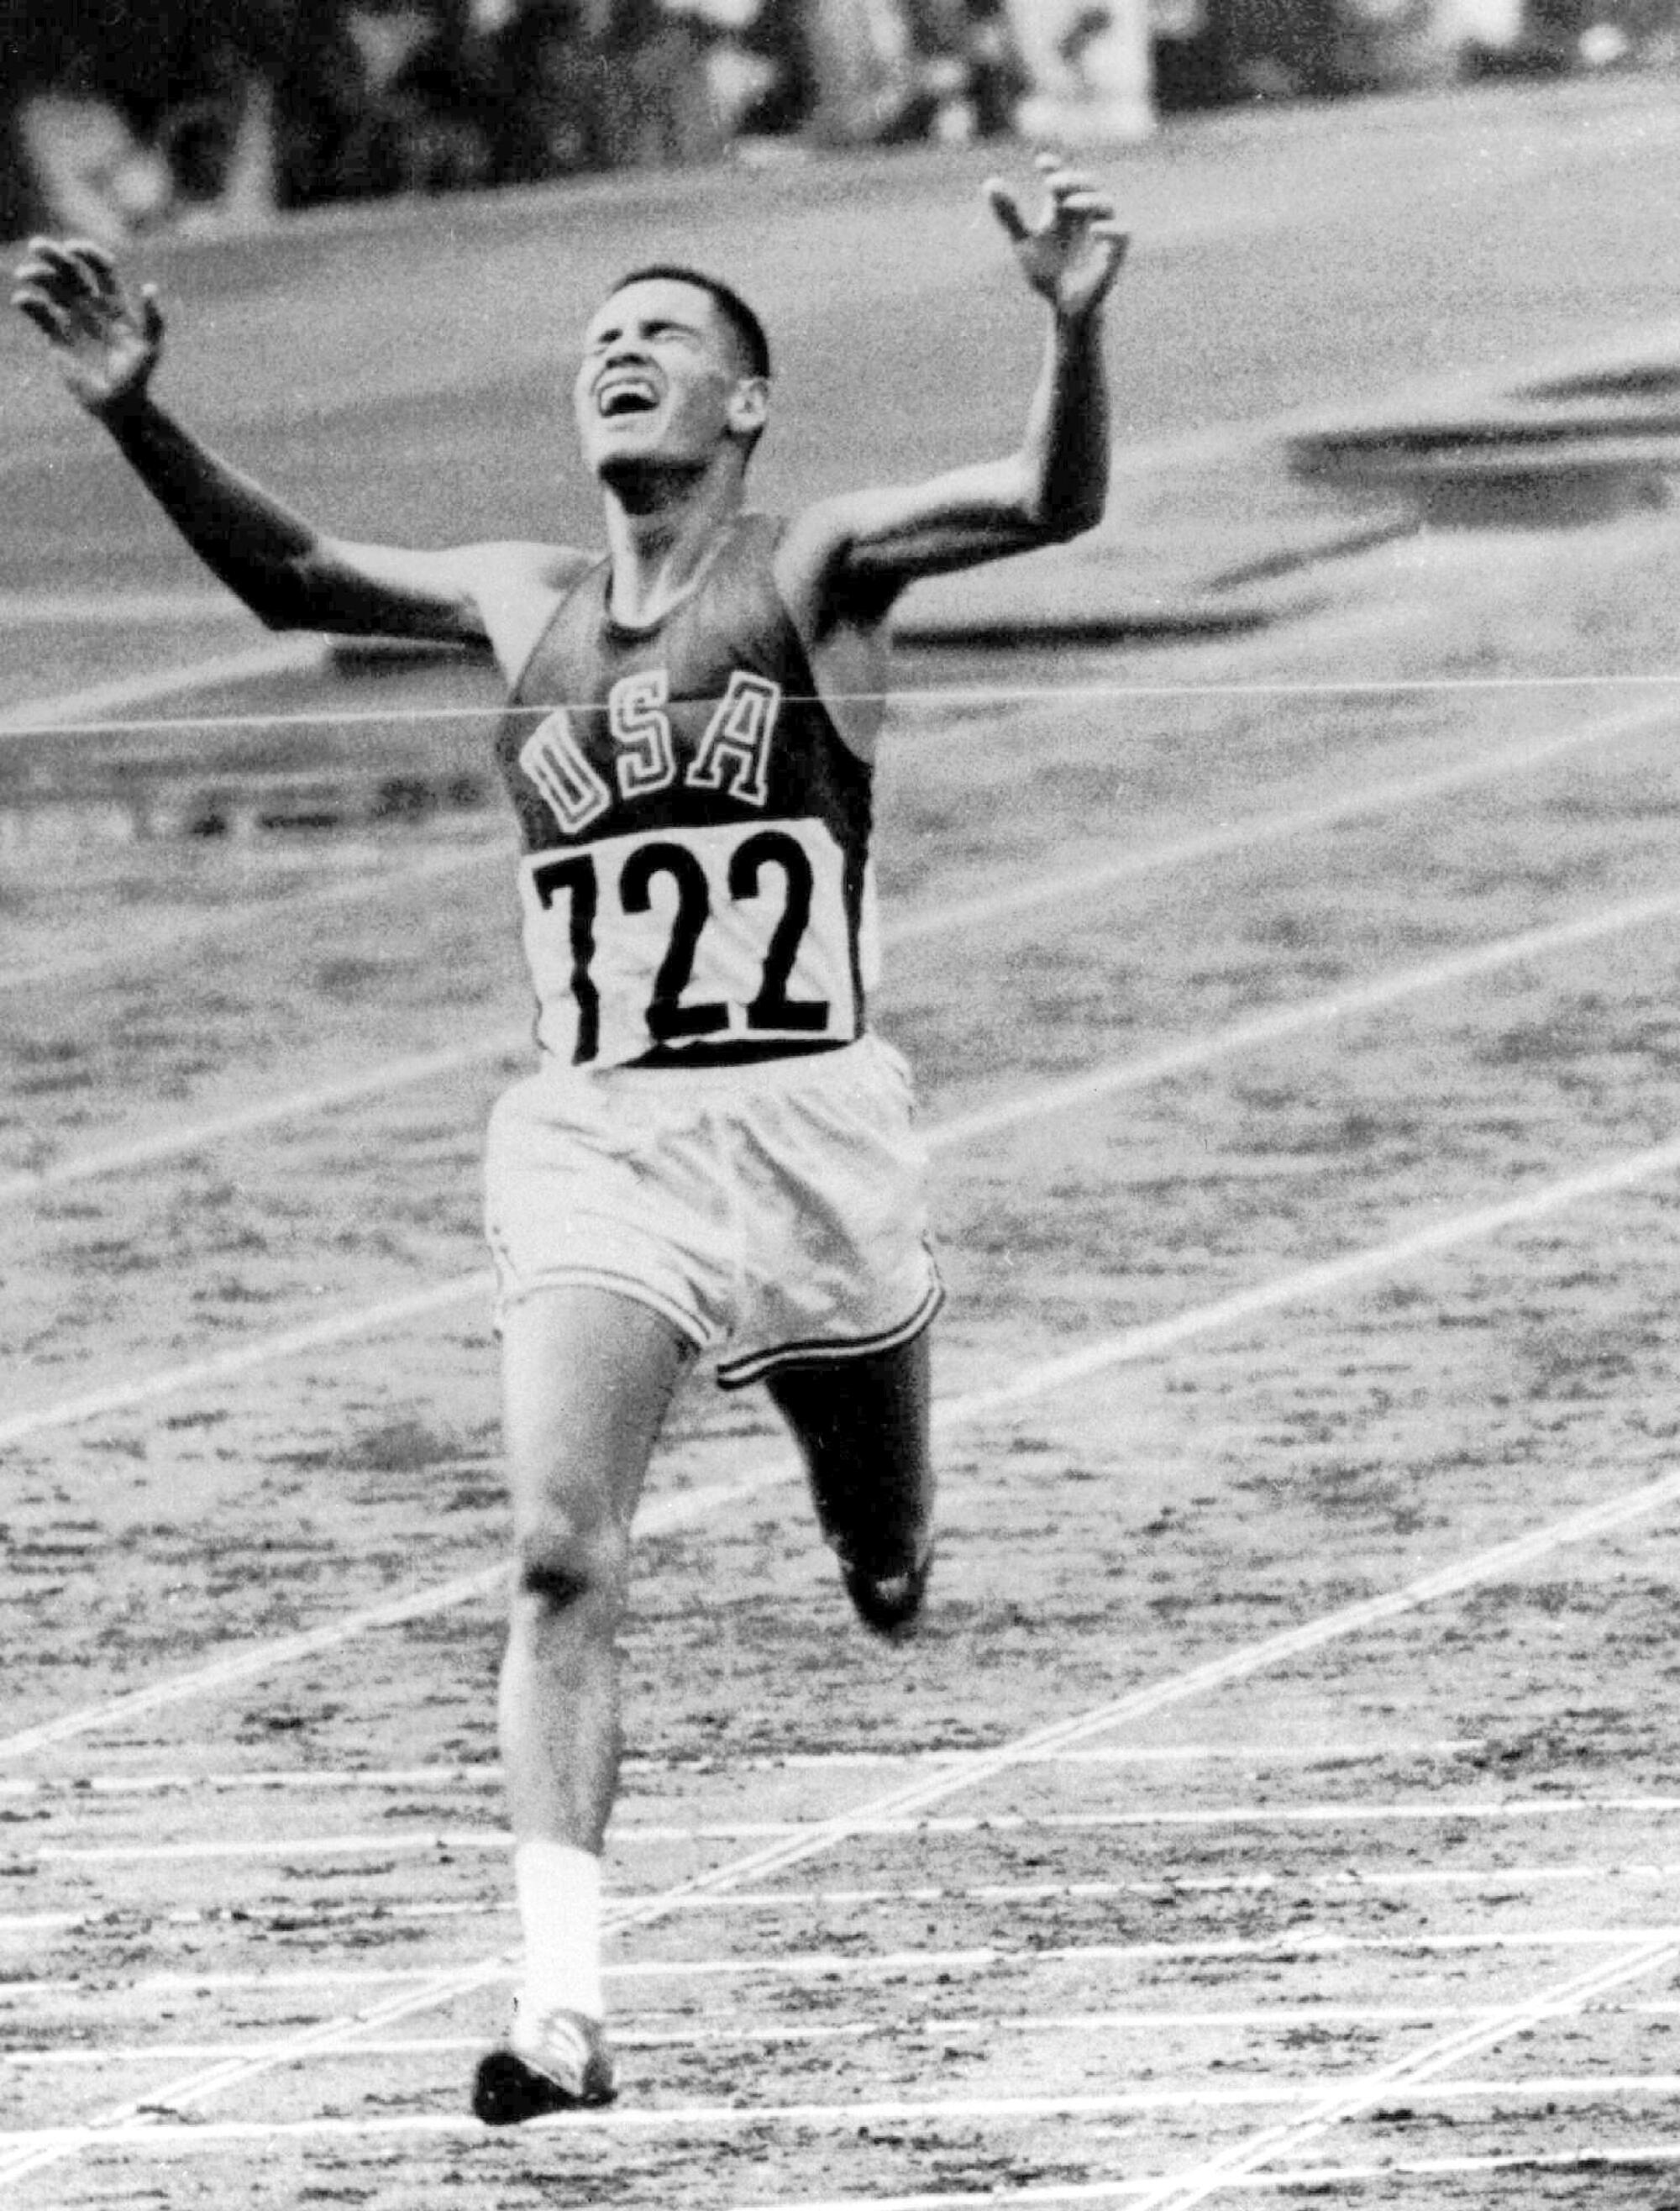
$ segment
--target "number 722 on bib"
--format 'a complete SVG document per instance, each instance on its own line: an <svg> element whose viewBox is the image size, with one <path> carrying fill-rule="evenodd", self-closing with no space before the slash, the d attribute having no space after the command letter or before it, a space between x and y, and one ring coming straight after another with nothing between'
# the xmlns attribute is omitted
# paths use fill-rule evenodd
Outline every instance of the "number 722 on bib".
<svg viewBox="0 0 1680 2211"><path fill-rule="evenodd" d="M525 948L540 1009L538 1039L561 1062L610 1065L634 1061L656 1050L706 1058L739 1047L850 1041L862 1032L863 993L874 978L872 890L861 867L849 877L845 852L822 821L803 820L656 831L531 856L521 870Z"/></svg>

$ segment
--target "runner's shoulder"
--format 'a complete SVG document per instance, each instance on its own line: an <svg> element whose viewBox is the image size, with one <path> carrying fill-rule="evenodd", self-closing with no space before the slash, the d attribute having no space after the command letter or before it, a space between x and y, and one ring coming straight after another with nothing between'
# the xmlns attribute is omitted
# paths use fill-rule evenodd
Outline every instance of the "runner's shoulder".
<svg viewBox="0 0 1680 2211"><path fill-rule="evenodd" d="M464 573L487 589L563 591L595 564L599 555L574 546L531 541L487 541L458 548L456 558Z"/></svg>
<svg viewBox="0 0 1680 2211"><path fill-rule="evenodd" d="M596 557L575 547L523 542L503 542L475 548L470 585L499 662L510 681L521 671L565 597L596 562Z"/></svg>

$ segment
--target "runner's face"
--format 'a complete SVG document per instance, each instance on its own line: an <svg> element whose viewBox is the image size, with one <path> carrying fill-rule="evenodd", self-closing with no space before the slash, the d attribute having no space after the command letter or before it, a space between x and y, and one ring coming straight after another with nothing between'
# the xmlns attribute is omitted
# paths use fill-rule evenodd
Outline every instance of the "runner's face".
<svg viewBox="0 0 1680 2211"><path fill-rule="evenodd" d="M626 461L703 462L728 440L731 426L731 403L745 379L730 329L707 292L680 281L660 278L633 282L605 301L590 323L573 395L584 460L598 476Z"/></svg>

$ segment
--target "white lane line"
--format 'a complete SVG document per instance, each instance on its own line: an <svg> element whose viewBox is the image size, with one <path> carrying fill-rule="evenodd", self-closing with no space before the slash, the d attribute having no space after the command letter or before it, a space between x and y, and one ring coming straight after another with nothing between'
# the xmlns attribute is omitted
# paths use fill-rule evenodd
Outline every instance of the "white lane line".
<svg viewBox="0 0 1680 2211"><path fill-rule="evenodd" d="M1460 984L1679 914L1680 893L1665 893L1543 927L1253 1016L1204 1038L1167 1046L1137 1060L1101 1066L1042 1087L1030 1094L1001 1099L932 1125L925 1133L935 1150L955 1146L1016 1126L1034 1124L1046 1113L1075 1110L1137 1087L1201 1070L1231 1055L1255 1051L1387 1008L1410 997Z"/></svg>
<svg viewBox="0 0 1680 2211"><path fill-rule="evenodd" d="M585 2133L646 2135L692 2129L723 2133L757 2126L810 2129L845 2133L875 2125L911 2124L960 2129L1159 2112L1193 2112L1294 2105L1315 2096L1327 2099L1336 2092L1333 2076L1317 2075L1294 2081L1266 2081L1030 2096L858 2100L838 2104L624 2106L526 2122L518 2131L522 2142L553 2132L565 2138ZM410 2137L482 2139L493 2131L464 2114L418 2111L380 2117L176 2123L161 2120L119 2137L124 2152L179 2153L246 2143L270 2144L317 2141L391 2141ZM1496 2078L1405 2084L1409 2098L1436 2105L1516 2101L1671 2102L1680 2097L1680 2074L1544 2076L1523 2081ZM0 2130L0 2150L64 2152L101 2146L85 2129L65 2127ZM1159 2190L1133 2186L1135 2200L1154 2206Z"/></svg>
<svg viewBox="0 0 1680 2211"><path fill-rule="evenodd" d="M1152 1876L1131 1880L894 1886L872 1888L751 1891L678 1900L669 1911L807 1914L894 1905L1030 1904L1131 1898L1166 1902L1187 1897L1293 1895L1313 1891L1354 1902L1364 1893L1465 1889L1495 1892L1485 1900L1505 1907L1519 1900L1517 1890L1541 1887L1680 1883L1680 1863L1618 1862L1411 1868L1352 1867L1325 1876L1271 1869L1243 1875L1202 1875L1168 1868ZM215 1927L227 1920L228 1907L171 1907L155 1913L112 1907L0 1915L0 1935L33 1941L48 1934L105 1929L125 1942L137 1918L152 1929ZM463 1899L407 1899L380 1903L382 1921L433 1922L470 1917L478 1922L513 1912L511 1897L474 1895ZM242 1922L257 1926L282 1922L288 1933L366 1921L366 1901L337 1905L266 1906L259 1902L239 1906ZM653 1899L626 1893L623 1903L637 1906Z"/></svg>
<svg viewBox="0 0 1680 2211"><path fill-rule="evenodd" d="M531 1054L532 1023L529 1018L462 1045L386 1061L365 1071L278 1096L270 1093L241 1107L184 1126L179 1124L149 1135L0 1177L0 1205L195 1153L238 1136L337 1110L343 1106L434 1081L496 1059L527 1061ZM418 887L422 881L481 864L482 855L452 859L443 868L407 870L398 881L403 890ZM366 896L365 887L355 887L355 896Z"/></svg>
<svg viewBox="0 0 1680 2211"><path fill-rule="evenodd" d="M1107 1706L1031 1738L1034 1748L1101 1731L1235 1679L1343 1635L1352 1634L1438 1596L1465 1588L1491 1572L1509 1571L1562 1540L1578 1540L1660 1509L1680 1490L1680 1475L1623 1495L1407 1585L1405 1589L1329 1615ZM502 1976L506 1968L500 1962L437 1978L412 1995L396 1998L349 2020L335 2020L295 2038L288 2050L298 2058L321 2049L341 2049L358 2034L456 1999ZM1647 1174L1672 1164L1677 1148L1667 1147L1548 1186L1513 1206L1488 1208L1471 1218L1483 1225L1532 1219L1562 1202L1561 1192L1574 1196L1627 1185L1630 1173ZM825 1846L821 1835L749 1858L683 1887L680 1894L732 1886L771 1865L789 1863ZM252 2068L235 2065L194 2076L168 2091L170 2100L202 2103L250 2076ZM945 1775L873 1807L877 1814L912 1808L967 1786L970 1775ZM1463 1221L1442 1225L1383 1251L1440 1250L1443 1235L1462 1241ZM1374 1256L1368 1252L1289 1281L1347 1281L1349 1264L1368 1272ZM124 2105L103 2116L102 2127L112 2129L144 2124L144 2112ZM27 2153L20 2164L8 2164L2 2177L9 2177L74 2152L52 2150ZM1020 1401L1026 1382L1019 1377L1015 1384L978 1400L987 1409ZM1059 1360L1032 1372L1035 1395L1046 1373L1068 1374L1070 1362ZM1202 1311L1254 1311L1252 1294ZM1089 1349L1072 1362L1077 1376L1095 1371ZM1115 1342L1137 1340L1132 1334L1111 1341L1101 1365L1113 1362ZM1144 1331L1147 1341L1160 1343L1161 1330ZM846 1832L844 1822L836 1822L834 1840Z"/></svg>
<svg viewBox="0 0 1680 2211"><path fill-rule="evenodd" d="M507 1564L500 1562L446 1582L399 1595L299 1634L243 1648L194 1671L88 1706L0 1739L0 1759L24 1755L111 1724L133 1720L198 1695L219 1693L373 1633L499 1595L506 1584ZM654 1535L691 1525L791 1476L791 1464L781 1460L734 1481L701 1486L654 1499L639 1517L639 1529Z"/></svg>
<svg viewBox="0 0 1680 2211"><path fill-rule="evenodd" d="M1542 1221L1585 1201L1616 1195L1680 1172L1679 1139L1530 1189L1519 1197L1440 1220L1390 1242L1355 1251L1156 1323L1140 1325L1034 1369L1031 1376L961 1400L967 1421L1013 1408L1028 1399L1079 1385L1121 1365L1163 1354L1215 1330L1237 1325L1293 1305L1323 1299L1413 1264Z"/></svg>
<svg viewBox="0 0 1680 2211"><path fill-rule="evenodd" d="M1578 1545L1650 1516L1680 1497L1680 1473L1605 1500L1455 1561L1383 1595L1347 1606L1015 1739L955 1773L944 1770L881 1795L797 1838L771 1844L671 1887L664 1895L630 1907L610 1905L604 1923L611 1933L655 1923L684 1898L737 1890L757 1876L807 1861L847 1840L859 1823L926 1810L1033 1752L1077 1744L1398 1617L1436 1599L1515 1572L1562 1545ZM152 2093L148 2102L124 2101L105 2109L76 2137L0 2160L0 2183L75 2156L88 2142L144 2135L153 2105L195 2109L269 2071L319 2055L344 2053L361 2038L506 1981L515 1967L506 1956L458 1969L435 1972L406 1991L300 2031L261 2060L245 2059L191 2072ZM1349 1947L1344 1937L1311 1945L1315 1954ZM1455 1938L1455 1947L1487 1947L1485 1935ZM1565 1938L1592 1941L1598 1930L1568 1930ZM850 1958L825 1970L855 1971L858 1961ZM1548 1930L1547 1947L1558 1947L1557 1930Z"/></svg>
<svg viewBox="0 0 1680 2211"><path fill-rule="evenodd" d="M83 1807L91 1797L272 1790L373 1792L454 1788L500 1791L505 1780L499 1761L487 1760L407 1768L337 1768L82 1774L71 1778L0 1777L0 1800L67 1798ZM1483 1737L1420 1742L1189 1743L1159 1745L1108 1745L1047 1753L1022 1764L1074 1764L1089 1766L1186 1766L1204 1763L1234 1763L1262 1769L1275 1765L1343 1766L1406 1760L1455 1759L1488 1748ZM757 1753L728 1760L728 1773L828 1772L925 1766L938 1760L958 1766L986 1754L973 1745L955 1746L932 1742L914 1748ZM652 1775L664 1781L707 1778L715 1769L712 1761L629 1754L622 1761L622 1776Z"/></svg>
<svg viewBox="0 0 1680 2211"><path fill-rule="evenodd" d="M873 1818L851 1822L850 1832L858 1837L1082 1833L1128 1831L1420 1823L1471 1824L1613 1814L1658 1818L1680 1814L1680 1796L1560 1796L1496 1801L1434 1799L1414 1803L1370 1804L1355 1802L1293 1806L1271 1804L1058 1814L995 1812L926 1817ZM388 1831L252 1837L161 1843L50 1844L9 1854L10 1864L57 1865L235 1861L264 1858L500 1852L511 1847L512 1836L499 1827L393 1827ZM798 1838L828 1828L827 1817L816 1820L722 1820L685 1826L628 1821L614 1826L614 1845L628 1849ZM973 1776L939 1761L941 1778L970 1789L998 1772L993 1753L980 1772L980 1758L970 1762ZM1010 1759L1009 1770L1046 1761Z"/></svg>
<svg viewBox="0 0 1680 2211"><path fill-rule="evenodd" d="M1386 2157L1378 2163L1297 2166L1234 2177L1225 2186L1240 2193L1311 2192L1344 2205L1351 2200L1347 2191L1374 2181L1390 2186L1399 2178L1490 2178L1503 2175L1667 2170L1680 2162L1680 2146L1666 2140L1646 2145L1584 2143L1559 2153L1515 2153L1422 2159ZM1152 2184L1137 2181L1035 2184L980 2190L822 2199L801 2198L773 2203L759 2199L731 2207L731 2211L994 2211L1002 2205L1012 2211L1040 2211L1040 2207L1136 2202Z"/></svg>
<svg viewBox="0 0 1680 2211"><path fill-rule="evenodd" d="M162 952L176 953L190 944L260 927L289 929L301 919L388 894L404 896L449 878L510 861L512 848L503 837L479 837L389 868L365 870L357 875L204 912L167 930L152 933L124 932L120 942L0 972L0 990L60 984L72 978L141 963ZM45 1175L21 1173L0 1183L0 1196L21 1196L56 1178L49 1169ZM131 1148L136 1164L155 1154L144 1142ZM496 1039L481 1039L476 1056L487 1057Z"/></svg>
<svg viewBox="0 0 1680 2211"><path fill-rule="evenodd" d="M1186 2174L1169 2178L1137 2199L1151 2211L1187 2211L1222 2191L1232 2177L1260 2170L1326 2129L1366 2113L1396 2091L1424 2099L1475 2084L1440 2082L1440 2074L1547 2020L1583 2008L1600 1996L1670 1966L1680 1954L1680 1938L1671 1933L1647 1941L1616 1960L1509 2007L1501 2018L1465 2027L1426 2050L1411 2053L1349 2084L1330 2084L1307 2114L1217 2153ZM1539 2082L1524 2082L1517 2092L1538 2090Z"/></svg>
<svg viewBox="0 0 1680 2211"><path fill-rule="evenodd" d="M0 712L0 742L17 741L85 723L96 717L124 714L126 709L194 692L314 669L324 662L328 648L320 636L293 636L188 664L107 681L65 694L21 702ZM118 730L135 726L125 720L112 725Z"/></svg>
<svg viewBox="0 0 1680 2211"><path fill-rule="evenodd" d="M1049 1967L1067 1966L1077 1972L1165 1965L1319 1966L1327 1960L1528 1955L1555 1951L1620 1950L1641 1939L1680 1942L1680 1929L1588 1926L1358 1936L1301 1924L1275 1936L1229 1936L1165 1941L1034 1945L1012 1949L998 1944L871 1953L841 1950L609 1963L603 1972L615 1988L688 1982L807 1981L838 1982L1017 1973L1030 1978ZM253 2073L320 2056L337 2059L361 2047L364 2034L518 1978L518 1955L512 1952L460 1966L413 1965L156 1970L121 1980L102 1978L92 1989L84 1977L8 1975L0 1990L6 2002L50 1997L87 2004L112 1996L158 2000L224 1994L357 1992L384 1988L408 1991L354 2017L329 2020L294 2035L260 2057L247 2050ZM679 1907L664 1896L614 1901L610 1925L666 1919ZM169 2100L202 2102L232 2082L178 2084Z"/></svg>
<svg viewBox="0 0 1680 2211"><path fill-rule="evenodd" d="M1420 1606L1519 1570L1562 1546L1576 1546L1659 1511L1680 1496L1680 1473L1605 1500L1453 1562L1383 1595L1348 1606L1020 1737L956 1774L945 1771L876 1797L805 1835L748 1853L631 1910L610 1906L606 1924L611 1932L655 1923L684 1897L736 1890L758 1875L809 1860L848 1838L857 1822L922 1811L970 1786L977 1772L1004 1772L1020 1754L1083 1742L1401 1616ZM515 1968L511 1956L422 1978L418 1985L294 2034L274 2056L193 2071L152 2094L149 2103L196 2109L270 2069L355 2048L357 2039L509 1980ZM129 2099L99 2113L86 2136L0 2160L0 2183L76 2155L86 2140L112 2140L146 2130L149 2105ZM1454 1947L1486 1947L1488 1938L1470 1936ZM831 1964L828 1972L857 1970L857 1960ZM1592 1940L1595 1930L1574 1930L1579 1938Z"/></svg>
<svg viewBox="0 0 1680 2211"><path fill-rule="evenodd" d="M1125 882L1299 835L1372 811L1398 807L1535 765L1552 754L1667 723L1675 708L1642 709L1548 741L1471 759L1426 775L1349 789L1332 800L1117 855L1112 860L895 918L883 931L889 948L985 926L1051 905L1095 897ZM1385 1007L1403 999L1671 917L1680 908L1680 892L1639 899L1502 939L1240 1023L1219 1033L1058 1085L1075 1104L1212 1063L1219 1057ZM324 1084L258 1101L235 1112L0 1177L0 1203L187 1153L232 1136L436 1079L531 1045L529 1021L516 1028L498 1029L444 1051L409 1057ZM60 979L71 964L60 961L0 982ZM1010 1101L997 1108L999 1127L1032 1110L1030 1102ZM936 1142L961 1141L972 1117L932 1134ZM338 899L366 898L369 886L361 881L333 887ZM106 966L124 955L104 949L84 955L83 966ZM206 917L199 928L208 934L235 917ZM480 864L487 855L482 849L453 866Z"/></svg>
<svg viewBox="0 0 1680 2211"><path fill-rule="evenodd" d="M215 1388L234 1378L308 1351L349 1342L477 1300L488 1311L495 1286L493 1271L484 1269L314 1322L303 1324L184 1365L94 1390L39 1409L0 1420L0 1445L14 1444L109 1414L138 1410L187 1390ZM7 1754L7 1745L0 1742L0 1755Z"/></svg>
<svg viewBox="0 0 1680 2211"><path fill-rule="evenodd" d="M782 2020L745 2021L724 2028L659 2031L638 2029L615 2019L612 2038L615 2050L682 2050L907 2038L931 2027L885 2027L867 2020L822 2022ZM0 2070L72 2070L104 2064L137 2064L221 2062L258 2053L247 2041L234 2043L166 2043L96 2047L17 2048L0 2050ZM416 2056L456 2056L482 2051L482 2036L409 2036L357 2044L358 2056L403 2059ZM1099 2031L1104 2024L1099 2014L1041 2023L1046 2032ZM978 2034L993 2028L993 2022L961 2021L955 2031ZM1443 2012L1421 2014L1427 2020L1449 2014Z"/></svg>
<svg viewBox="0 0 1680 2211"><path fill-rule="evenodd" d="M1680 1881L1680 1862L1617 1861L1415 1867L1350 1866L1327 1875L1302 1875L1283 1869L1229 1875L1201 1875L1172 1867L1137 1878L998 1882L894 1883L889 1886L745 1891L665 1902L667 1911L805 1914L900 1905L1033 1904L1131 1898L1162 1902L1192 1897L1327 1895L1341 1902L1356 1902L1363 1894L1401 1891L1487 1891L1483 1902L1504 1907L1525 1900L1518 1892L1536 1887L1669 1885ZM155 1928L196 1929L223 1923L231 1907L215 1905L148 1911L143 1905L0 1914L0 1935L31 1939L45 1932L112 1928L120 1940L136 1918ZM463 1898L408 1898L380 1903L381 1919L428 1922L512 1913L512 1899L474 1894ZM238 1906L241 1919L257 1924L282 1921L288 1931L359 1922L367 1916L365 1903L268 1905L259 1901ZM892 1831L916 1837L950 1832L954 1823L930 1821ZM620 1899L627 1908L652 1904L656 1897L625 1892ZM979 1821L960 1832L992 1832L992 1822Z"/></svg>
<svg viewBox="0 0 1680 2211"><path fill-rule="evenodd" d="M141 1717L182 1701L184 1696L214 1693L305 1660L367 1633L473 1602L500 1589L506 1583L506 1567L502 1564L391 1598L308 1632L239 1651L187 1675L155 1684L0 1738L0 1757L21 1756L104 1726Z"/></svg>
<svg viewBox="0 0 1680 2211"><path fill-rule="evenodd" d="M1545 1184L1505 1202L1448 1218L1390 1243L1358 1251L1167 1320L1131 1330L1028 1372L1022 1380L949 1406L943 1419L966 1420L1077 1383L1114 1366L1175 1348L1201 1333L1347 1287L1403 1266L1533 1221L1580 1202L1628 1190L1680 1169L1680 1139ZM257 1339L198 1360L108 1385L0 1421L0 1445L14 1444L110 1414L136 1410L185 1390L217 1385L282 1359L350 1341L494 1294L494 1275L487 1269ZM936 1152L1095 1095L1105 1081L1118 1087L1131 1064L1122 1064L986 1108L927 1132Z"/></svg>
<svg viewBox="0 0 1680 2211"><path fill-rule="evenodd" d="M816 1913L897 1905L1010 1905L1134 1899L1168 1903L1192 1897L1295 1895L1312 1891L1353 1902L1362 1893L1437 1889L1497 1890L1489 1901L1505 1907L1519 1900L1514 1891L1539 1887L1610 1887L1641 1882L1668 1886L1680 1877L1680 1865L1576 1865L1493 1869L1424 1869L1398 1873L1362 1869L1348 1875L1301 1876L1268 1872L1249 1876L1197 1876L1169 1871L1154 1878L1126 1881L750 1892L679 1899L665 1907L671 1917L685 1912ZM126 1943L137 1923L152 1930L214 1928L227 1921L228 1907L171 1908L157 1913L109 1907L0 1915L0 1937L34 1943L56 1933L106 1931ZM381 1921L432 1923L470 1918L476 1923L512 1914L511 1899L476 1895L462 1899L407 1899L379 1905ZM289 1935L366 1922L366 1903L331 1906L241 1906L240 1920L256 1928L278 1927ZM628 1908L652 1904L653 1897L627 1893L621 1899Z"/></svg>
<svg viewBox="0 0 1680 2211"><path fill-rule="evenodd" d="M1292 1273L1156 1323L1119 1331L1083 1350L1034 1364L1004 1384L937 1404L933 1421L937 1436L1095 1378L1126 1363L1161 1354L1221 1328L1375 1279L1404 1266L1537 1221L1586 1199L1628 1190L1680 1170L1680 1139L1530 1190L1516 1198L1442 1220L1403 1237ZM0 1739L2 1760L261 1675L378 1627L452 1608L500 1586L500 1566L359 1612L302 1636L258 1645L187 1675L86 1707ZM343 1342L401 1319L444 1309L470 1296L488 1299L488 1270L258 1342L212 1359L0 1423L0 1444L252 1370L296 1350ZM731 1482L662 1499L640 1524L658 1533L690 1524L719 1501L741 1501L793 1477L794 1463L785 1455ZM1554 1525L1597 1525L1601 1512L1644 1517L1680 1493L1680 1474ZM1410 1601L1402 1593L1374 1602L1408 1610ZM1362 1621L1364 1608L1355 1606L1328 1619ZM1543 1529L1538 1555L1553 1547ZM985 1769L988 1754L981 1753L970 1771ZM1434 1587L1428 1576L1410 1588Z"/></svg>
<svg viewBox="0 0 1680 2211"><path fill-rule="evenodd" d="M919 2014L908 2021L855 2019L822 2021L782 2017L735 2020L727 2026L660 2030L639 2026L621 2014L614 2018L615 2049L652 2050L740 2047L862 2040L942 2042L954 2037L988 2042L999 2036L1159 2036L1171 2032L1287 2035L1332 2026L1434 2026L1444 2020L1489 2020L1503 2015L1503 2006L1447 2002L1431 2004L1277 2003L1263 2007L1193 2010L1137 2009L1059 2014ZM15 2046L0 2051L0 2070L76 2070L105 2065L215 2063L267 2053L249 2039L238 2042L167 2042L122 2044ZM385 2059L476 2054L483 2050L482 2035L403 2036L358 2042L357 2056ZM1596 2003L1592 2018L1672 2020L1680 2011L1680 2001L1649 2000Z"/></svg>
<svg viewBox="0 0 1680 2211"><path fill-rule="evenodd" d="M828 2104L640 2106L566 2113L558 2131L567 2138L593 2133L640 2135L682 2130L724 2132L761 2125L844 2131L888 2123L965 2127L1070 2118L1112 2117L1152 2109L1192 2110L1299 2103L1308 2089L1299 2089L1266 2086L1201 2090L1131 2090L1093 2094L918 2101L907 2099ZM491 2131L465 2114L416 2111L409 2115L362 2118L312 2118L297 2121L195 2121L184 2124L159 2119L113 2137L73 2127L0 2129L0 2178L87 2150L119 2142L125 2159L215 2148L232 2144L397 2140L416 2137L482 2139ZM553 2119L525 2122L518 2134L525 2143L555 2129Z"/></svg>
<svg viewBox="0 0 1680 2211"><path fill-rule="evenodd" d="M1435 770L1367 783L1352 778L1334 797L1210 829L1063 875L1051 886L1033 882L947 910L941 929L991 921L1007 912L1030 911L1047 896L1089 896L1136 876L1201 864L1224 855L1310 833L1362 815L1420 803L1482 784L1521 776L1554 758L1672 726L1677 705L1671 697L1494 751L1471 753ZM921 930L914 915L897 923L895 942L914 942Z"/></svg>

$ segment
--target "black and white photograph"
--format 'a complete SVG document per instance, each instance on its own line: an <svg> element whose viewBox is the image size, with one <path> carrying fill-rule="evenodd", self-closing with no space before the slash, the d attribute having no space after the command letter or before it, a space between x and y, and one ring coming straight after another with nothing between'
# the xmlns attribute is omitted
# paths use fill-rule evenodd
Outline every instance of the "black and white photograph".
<svg viewBox="0 0 1680 2211"><path fill-rule="evenodd" d="M0 0L0 2211L1680 2211L1680 0Z"/></svg>

